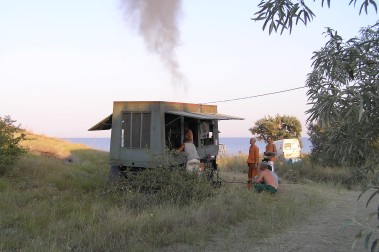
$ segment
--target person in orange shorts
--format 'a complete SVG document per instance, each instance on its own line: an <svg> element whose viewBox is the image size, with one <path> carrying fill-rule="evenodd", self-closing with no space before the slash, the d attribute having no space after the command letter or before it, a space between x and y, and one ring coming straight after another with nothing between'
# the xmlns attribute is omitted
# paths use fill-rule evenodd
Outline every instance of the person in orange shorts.
<svg viewBox="0 0 379 252"><path fill-rule="evenodd" d="M252 180L254 177L258 176L258 172L259 156L259 149L256 145L256 139L254 138L250 138L250 142L249 153L247 161L248 169L248 178L247 187L250 188L251 188Z"/></svg>

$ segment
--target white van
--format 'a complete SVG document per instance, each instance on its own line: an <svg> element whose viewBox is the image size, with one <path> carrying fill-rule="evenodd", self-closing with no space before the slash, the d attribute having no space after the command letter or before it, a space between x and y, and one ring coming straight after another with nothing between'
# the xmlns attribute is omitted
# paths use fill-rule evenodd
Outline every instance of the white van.
<svg viewBox="0 0 379 252"><path fill-rule="evenodd" d="M300 161L301 155L301 149L300 144L298 139L294 138L295 139L285 139L274 141L275 146L276 144L277 153L276 157L280 160L282 160L287 161L291 163L295 162Z"/></svg>

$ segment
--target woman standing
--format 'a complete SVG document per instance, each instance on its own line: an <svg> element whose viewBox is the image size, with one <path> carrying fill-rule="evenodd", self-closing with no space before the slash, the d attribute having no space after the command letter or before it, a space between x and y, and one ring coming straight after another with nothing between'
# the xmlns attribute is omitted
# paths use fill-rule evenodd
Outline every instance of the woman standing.
<svg viewBox="0 0 379 252"><path fill-rule="evenodd" d="M193 143L193 134L191 130L187 130L185 134L184 141L184 143L177 149L177 153L184 151L186 155L186 161L187 159L186 165L186 169L190 172L200 172L201 170L200 159L195 146Z"/></svg>

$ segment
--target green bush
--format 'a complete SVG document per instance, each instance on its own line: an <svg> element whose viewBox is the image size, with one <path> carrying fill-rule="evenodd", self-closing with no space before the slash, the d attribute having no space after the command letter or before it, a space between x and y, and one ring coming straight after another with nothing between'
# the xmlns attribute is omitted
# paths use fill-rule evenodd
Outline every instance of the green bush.
<svg viewBox="0 0 379 252"><path fill-rule="evenodd" d="M128 205L135 209L140 209L150 205L163 204L171 204L179 206L183 206L195 202L200 202L214 193L215 189L205 175L206 174L200 174L190 173L179 167L175 167L167 168L162 167L158 168L146 169L139 171L126 171L126 178L121 179L115 183L113 192L121 193L128 196L122 200L128 200ZM136 204L131 203L136 201Z"/></svg>
<svg viewBox="0 0 379 252"><path fill-rule="evenodd" d="M15 126L12 124L16 121L13 121L10 116L0 117L0 175L4 174L16 161L22 154L26 152L26 149L20 146L20 142L26 139L25 134L22 134L24 130L19 127L21 126Z"/></svg>

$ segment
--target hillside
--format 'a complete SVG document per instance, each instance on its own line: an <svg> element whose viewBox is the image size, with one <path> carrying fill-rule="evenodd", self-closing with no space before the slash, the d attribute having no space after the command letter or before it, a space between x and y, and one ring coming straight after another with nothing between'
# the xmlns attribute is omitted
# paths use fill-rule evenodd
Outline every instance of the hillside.
<svg viewBox="0 0 379 252"><path fill-rule="evenodd" d="M53 157L59 159L67 159L67 160L71 158L75 159L72 153L76 150L90 150L91 148L83 144L76 144L66 141L59 139L27 132L26 134L28 140L22 142L22 146L26 147L30 153L41 156Z"/></svg>
<svg viewBox="0 0 379 252"><path fill-rule="evenodd" d="M4 176L0 178L0 251L158 251L173 247L177 251L202 251L233 251L237 248L241 251L252 251L245 244L266 248L258 242L265 241L277 233L285 233L292 228L305 223L315 212L319 213L332 202L344 195L345 190L337 190L315 184L293 185L284 182L276 195L258 194L246 189L245 184L238 182L245 180L244 167L228 170L220 167L220 172L224 182L220 189L215 189L197 177L180 170L156 170L139 174L140 186L130 187L123 179L119 183L107 184L107 177L109 170L109 153L93 150L81 144L73 144L53 138L33 134L29 136L30 140L23 143L31 150ZM236 164L234 156L229 164ZM238 239L231 238L238 234ZM148 190L152 185L154 190ZM263 251L276 251L268 249Z"/></svg>

